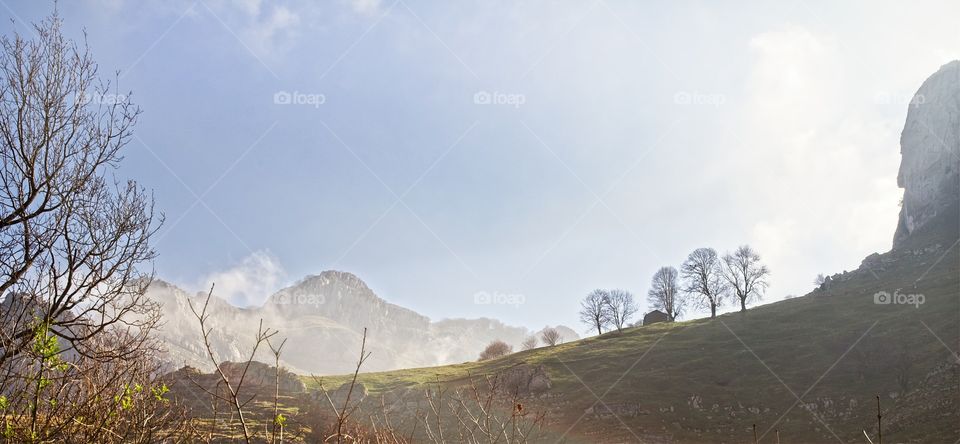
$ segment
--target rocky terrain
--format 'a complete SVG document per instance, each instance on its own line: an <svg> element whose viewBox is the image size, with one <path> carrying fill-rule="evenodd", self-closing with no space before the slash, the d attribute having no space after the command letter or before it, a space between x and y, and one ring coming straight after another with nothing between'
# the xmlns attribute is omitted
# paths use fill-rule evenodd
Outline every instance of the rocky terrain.
<svg viewBox="0 0 960 444"><path fill-rule="evenodd" d="M264 326L279 331L277 338L287 338L281 362L285 367L302 374L334 374L352 371L358 355L364 329L368 332L368 350L373 353L363 369L374 371L448 364L474 360L486 344L495 339L503 340L517 348L526 337L536 333L522 327L509 326L493 319L446 319L435 322L413 311L387 302L378 296L353 274L337 271L327 271L303 280L270 296L262 307L240 309L215 296L210 301L211 343L219 361L246 361L261 318ZM162 304L164 322L159 337L165 345L171 370L186 365L210 371L212 366L205 354L198 323L189 306L190 301L199 309L206 295L189 293L167 282L157 280L150 286L149 295ZM574 330L560 326L559 330L566 341L579 339ZM272 363L272 357L265 345L256 359Z"/></svg>

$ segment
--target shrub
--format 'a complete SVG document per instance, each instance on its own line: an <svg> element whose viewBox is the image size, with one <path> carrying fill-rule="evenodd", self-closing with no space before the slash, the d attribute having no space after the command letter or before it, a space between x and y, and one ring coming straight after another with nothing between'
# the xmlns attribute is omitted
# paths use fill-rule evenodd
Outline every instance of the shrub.
<svg viewBox="0 0 960 444"><path fill-rule="evenodd" d="M488 344L479 357L480 361L499 358L507 355L513 352L512 347L506 343L500 340L495 340Z"/></svg>

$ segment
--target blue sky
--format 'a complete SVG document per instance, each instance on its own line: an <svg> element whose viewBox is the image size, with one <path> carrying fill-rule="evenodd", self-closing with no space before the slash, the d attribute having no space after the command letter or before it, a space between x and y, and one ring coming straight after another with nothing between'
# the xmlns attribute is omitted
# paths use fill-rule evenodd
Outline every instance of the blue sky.
<svg viewBox="0 0 960 444"><path fill-rule="evenodd" d="M749 242L774 271L767 302L810 291L814 275L856 268L866 254L889 249L898 210L899 134L910 98L926 77L960 53L956 2L734 2L624 2L615 0L554 2L305 1L165 1L89 0L60 3L68 34L80 38L83 28L103 74L120 71L119 87L145 110L118 175L134 178L153 191L166 220L156 240L158 276L196 291L216 281L222 295L241 305L258 303L274 290L329 268L355 272L384 298L435 318L488 316L531 327L560 323L575 325L578 300L595 287L622 287L644 299L652 273L661 265L678 265L692 249L709 245L723 252ZM37 21L52 10L48 2L2 0L4 34L29 32L24 23ZM510 304L476 304L476 294L500 295Z"/></svg>

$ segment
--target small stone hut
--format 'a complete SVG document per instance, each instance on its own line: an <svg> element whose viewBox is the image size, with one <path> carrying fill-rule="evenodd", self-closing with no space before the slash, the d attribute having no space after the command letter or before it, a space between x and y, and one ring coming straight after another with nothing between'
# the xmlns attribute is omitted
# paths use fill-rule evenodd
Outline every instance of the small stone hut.
<svg viewBox="0 0 960 444"><path fill-rule="evenodd" d="M665 313L659 310L654 310L644 315L643 321L643 325L648 325L656 323L665 322L670 322L671 320L669 316Z"/></svg>

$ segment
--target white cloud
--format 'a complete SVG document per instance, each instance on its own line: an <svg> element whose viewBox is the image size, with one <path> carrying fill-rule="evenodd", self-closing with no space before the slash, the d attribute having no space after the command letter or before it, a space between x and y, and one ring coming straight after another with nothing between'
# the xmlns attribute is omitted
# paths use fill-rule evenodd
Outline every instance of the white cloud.
<svg viewBox="0 0 960 444"><path fill-rule="evenodd" d="M268 252L260 251L252 254L228 269L214 272L204 277L198 287L207 289L211 284L215 284L215 295L229 301L234 305L242 307L261 304L283 284L286 274L278 259Z"/></svg>
<svg viewBox="0 0 960 444"><path fill-rule="evenodd" d="M277 5L273 3L265 3L261 0L208 0L200 4L191 6L190 2L184 2L183 10L189 9L194 12L191 16L204 21L219 28L225 26L229 32L234 34L243 42L243 46L254 52L257 57L265 57L275 52L280 48L286 48L301 23L301 14L310 12L313 8L306 8L301 5ZM183 11L173 9L169 12L179 14Z"/></svg>
<svg viewBox="0 0 960 444"><path fill-rule="evenodd" d="M348 0L351 7L355 13L365 16L375 16L379 14L381 9L381 0Z"/></svg>
<svg viewBox="0 0 960 444"><path fill-rule="evenodd" d="M268 16L263 18L254 17L252 23L248 25L247 32L250 36L252 43L262 51L268 51L273 49L277 40L283 35L291 35L300 21L300 17L295 13L283 6L274 8Z"/></svg>

